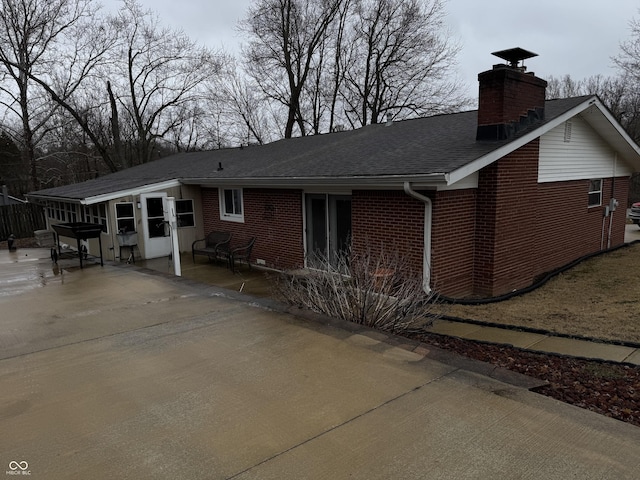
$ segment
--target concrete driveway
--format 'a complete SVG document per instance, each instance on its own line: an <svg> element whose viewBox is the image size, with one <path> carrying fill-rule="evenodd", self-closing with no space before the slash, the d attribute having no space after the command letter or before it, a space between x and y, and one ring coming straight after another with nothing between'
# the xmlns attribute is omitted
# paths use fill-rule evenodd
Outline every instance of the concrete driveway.
<svg viewBox="0 0 640 480"><path fill-rule="evenodd" d="M31 472L31 478L52 479L480 479L492 478L553 479L633 479L640 470L640 429L423 356L380 340L384 337L369 330L303 319L212 287L119 266L94 266L81 270L54 272L49 261L35 260L48 252L7 254L0 251L0 471L8 476Z"/></svg>

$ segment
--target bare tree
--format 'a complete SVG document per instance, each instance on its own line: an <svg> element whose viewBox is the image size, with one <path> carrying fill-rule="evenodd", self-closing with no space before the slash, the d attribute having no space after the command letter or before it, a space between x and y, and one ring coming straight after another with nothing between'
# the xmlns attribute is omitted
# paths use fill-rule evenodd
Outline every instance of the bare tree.
<svg viewBox="0 0 640 480"><path fill-rule="evenodd" d="M621 72L621 84L618 86L626 90L624 95L620 95L624 100L622 101L618 111L623 125L636 141L640 141L640 26L640 20L634 18L630 23L631 36L629 40L621 43L620 48L620 53L612 59Z"/></svg>
<svg viewBox="0 0 640 480"><path fill-rule="evenodd" d="M301 135L305 135L307 131L301 108L301 98L313 67L314 60L332 22L339 10L342 0L258 0L254 6L250 7L245 20L241 24L241 28L249 35L249 41L244 53L248 73L267 96L282 104L287 109L287 117L284 130L284 138L292 137L296 124Z"/></svg>
<svg viewBox="0 0 640 480"><path fill-rule="evenodd" d="M219 148L225 138L231 145L256 144L263 144L273 140L272 133L278 129L274 122L269 100L261 92L260 88L240 73L235 62L229 61L223 76L212 78L209 84L208 107L214 112L218 112L215 121L214 136L220 140Z"/></svg>
<svg viewBox="0 0 640 480"><path fill-rule="evenodd" d="M95 146L108 170L116 172L117 166L111 159L108 146L100 142L99 136L89 125L86 113L87 105L79 104L76 97L86 82L96 75L106 53L114 43L116 37L98 15L90 0L55 0L51 2L43 2L36 0L5 0L4 4L2 25L6 35L0 56L0 62L18 87L19 94L14 97L14 105L20 105L20 110L12 109L22 119L25 157L29 158L32 181L32 188L37 188L41 176L37 170L36 146L55 125L55 113L64 110L79 124L84 133ZM9 90L8 84L4 84L5 91Z"/></svg>
<svg viewBox="0 0 640 480"><path fill-rule="evenodd" d="M8 82L4 82L1 87L6 97L4 104L21 122L20 145L24 164L29 168L32 189L39 186L36 157L37 135L47 121L54 105L42 96L42 92L33 80L33 76L50 78L51 73L56 70L56 62L63 53L68 53L69 39L71 35L77 34L77 28L93 15L94 11L89 0L2 0L2 9L0 13L0 63L4 69ZM70 71L75 66L69 65Z"/></svg>
<svg viewBox="0 0 640 480"><path fill-rule="evenodd" d="M629 75L637 81L640 79L640 20L633 18L630 23L631 37L629 40L625 41L620 44L621 53L612 58L615 64L624 72Z"/></svg>
<svg viewBox="0 0 640 480"><path fill-rule="evenodd" d="M352 0L344 0L336 17L336 21L332 24L331 39L333 46L332 50L333 56L329 69L328 93L329 101L329 112L328 131L334 131L336 128L338 99L345 82L345 73L346 67L345 52L349 52L349 46L346 41L347 28L349 17L351 10Z"/></svg>
<svg viewBox="0 0 640 480"><path fill-rule="evenodd" d="M452 41L444 27L444 8L442 0L356 0L354 4L354 18L351 28L351 38L347 41L351 47L346 73L346 89L344 95L349 122L354 126L379 123L388 115L392 118L400 116L416 116L457 110L469 101L460 95L459 85L451 78L458 48Z"/></svg>
<svg viewBox="0 0 640 480"><path fill-rule="evenodd" d="M568 74L561 77L557 77L551 76L547 79L546 98L549 99L568 98L583 95L585 95L585 80L575 80Z"/></svg>
<svg viewBox="0 0 640 480"><path fill-rule="evenodd" d="M346 123L354 127L380 122L387 115L404 117L455 111L468 104L469 100L462 95L460 86L452 75L458 49L444 27L444 0L283 0L260 0L249 12L241 27L248 34L249 42L244 52L246 70L267 97L283 105L287 112L284 137L292 137L295 127L300 135L336 130Z"/></svg>
<svg viewBox="0 0 640 480"><path fill-rule="evenodd" d="M162 27L157 17L149 11L145 11L135 0L125 0L123 8L111 21L123 38L120 48L112 62L118 66L118 75L114 76L112 84L113 92L126 114L128 123L134 134L138 154L132 163L144 163L153 159L157 141L168 136L172 136L172 143L176 141L176 132L182 128L182 124L191 121L190 114L198 110L195 104L203 98L203 86L205 81L220 70L222 58L206 48L198 46L182 32Z"/></svg>
<svg viewBox="0 0 640 480"><path fill-rule="evenodd" d="M557 77L550 76L547 80L548 84L546 94L548 99L566 98L585 95L597 95L607 107L616 119L636 141L640 141L640 89L637 82L631 74L623 70L620 77L607 77L600 75L591 76L584 79L577 80L568 75Z"/></svg>

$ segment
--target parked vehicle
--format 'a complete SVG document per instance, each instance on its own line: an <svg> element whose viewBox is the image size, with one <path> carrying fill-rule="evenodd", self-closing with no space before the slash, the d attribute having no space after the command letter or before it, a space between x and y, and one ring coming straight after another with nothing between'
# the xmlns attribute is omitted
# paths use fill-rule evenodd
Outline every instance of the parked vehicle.
<svg viewBox="0 0 640 480"><path fill-rule="evenodd" d="M631 219L633 223L639 226L640 228L640 202L637 202L632 204L629 214L629 219Z"/></svg>

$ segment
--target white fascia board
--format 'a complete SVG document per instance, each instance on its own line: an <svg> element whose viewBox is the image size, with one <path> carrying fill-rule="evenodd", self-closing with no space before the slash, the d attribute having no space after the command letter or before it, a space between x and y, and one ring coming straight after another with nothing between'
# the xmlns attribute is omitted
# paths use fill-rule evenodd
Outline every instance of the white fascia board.
<svg viewBox="0 0 640 480"><path fill-rule="evenodd" d="M151 184L133 188L90 197L80 200L80 203L84 205L91 205L101 203L131 195L139 195L145 193L150 193L175 187L180 186L181 182L177 179L174 179L154 184Z"/></svg>
<svg viewBox="0 0 640 480"><path fill-rule="evenodd" d="M593 96L570 110L521 137L516 139L501 147L448 174L447 179L449 185L453 184L478 171L541 136L571 118L577 115L593 105L597 105L597 97ZM605 111L600 102L598 109Z"/></svg>

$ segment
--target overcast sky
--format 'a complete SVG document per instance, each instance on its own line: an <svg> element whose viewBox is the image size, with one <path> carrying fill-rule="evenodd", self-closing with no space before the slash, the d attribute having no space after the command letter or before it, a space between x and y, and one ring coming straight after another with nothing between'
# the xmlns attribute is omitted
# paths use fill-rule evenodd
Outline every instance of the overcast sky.
<svg viewBox="0 0 640 480"><path fill-rule="evenodd" d="M463 46L457 62L460 77L468 86L470 95L477 96L477 74L500 62L491 52L518 47L537 53L538 57L526 61L527 69L540 77L571 75L575 80L598 74L614 75L611 57L619 53L619 43L630 38L629 22L633 17L640 18L639 0L547 0L526 1L510 0L449 0L446 4L447 21L452 37ZM243 17L252 0L137 0L144 6L156 12L164 24L184 30L191 38L214 48L222 47L229 52L237 52L241 39L236 30L237 21ZM103 0L103 4L110 9L118 4L118 0Z"/></svg>

